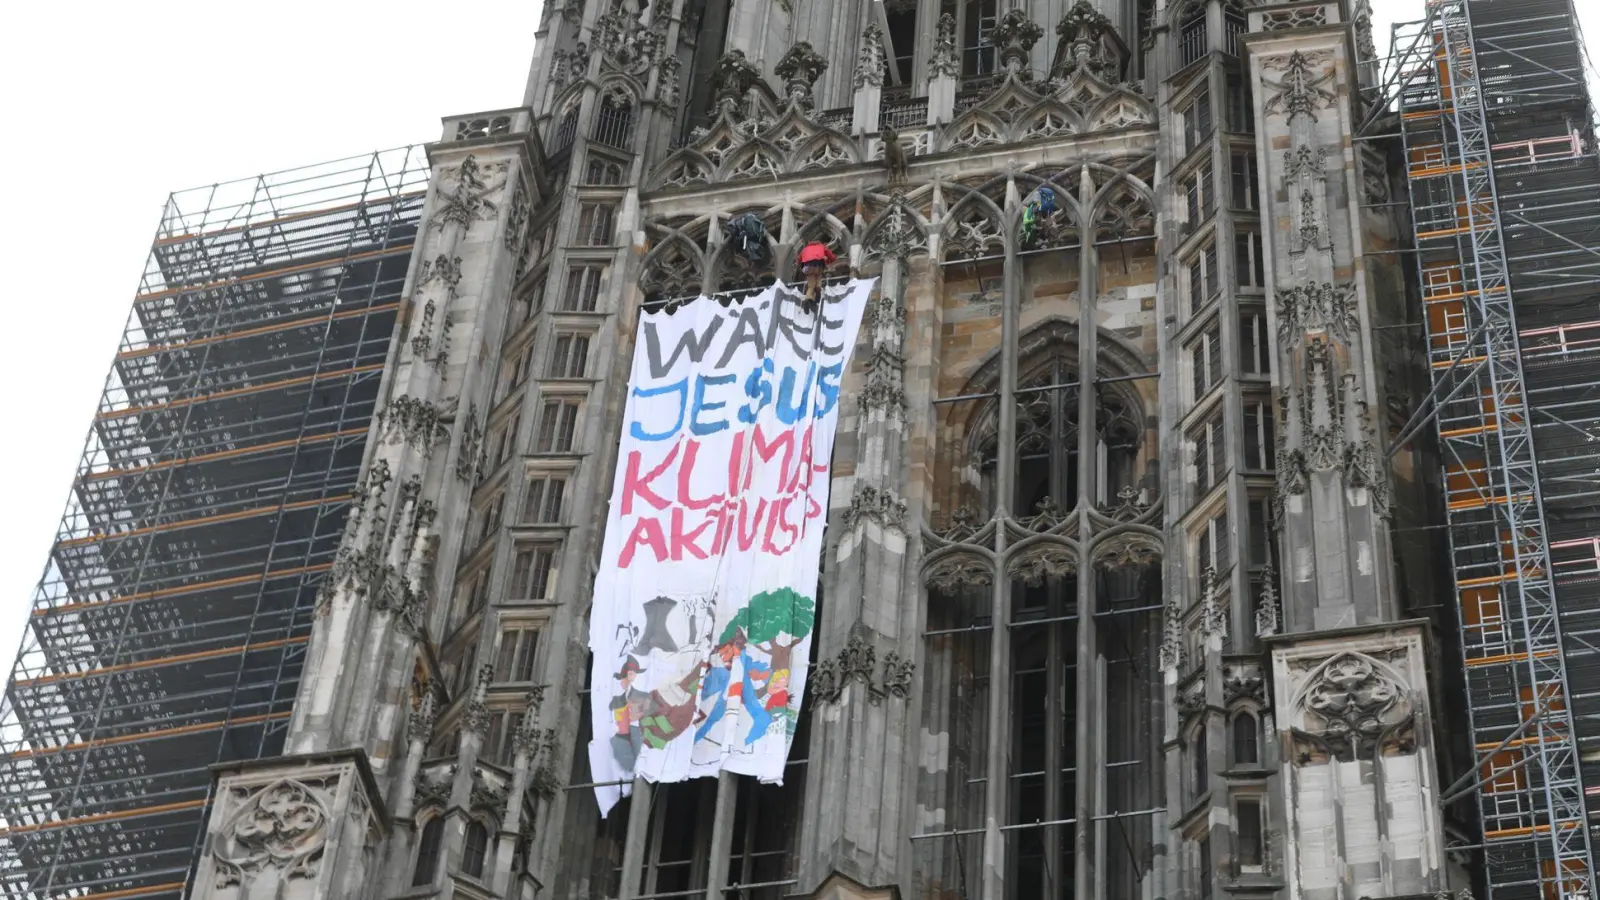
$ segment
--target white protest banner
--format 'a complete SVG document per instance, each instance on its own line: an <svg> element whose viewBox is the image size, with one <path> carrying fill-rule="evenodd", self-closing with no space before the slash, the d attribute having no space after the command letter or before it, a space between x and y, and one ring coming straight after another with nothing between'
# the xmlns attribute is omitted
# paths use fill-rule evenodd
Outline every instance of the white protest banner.
<svg viewBox="0 0 1600 900"><path fill-rule="evenodd" d="M603 814L628 793L633 777L668 783L728 771L780 783L800 709L812 630L840 390L874 281L857 281L825 290L820 310L808 309L797 291L779 284L728 306L703 296L671 313L645 313L639 325L604 545L594 589L590 623L592 740L588 755Z"/></svg>

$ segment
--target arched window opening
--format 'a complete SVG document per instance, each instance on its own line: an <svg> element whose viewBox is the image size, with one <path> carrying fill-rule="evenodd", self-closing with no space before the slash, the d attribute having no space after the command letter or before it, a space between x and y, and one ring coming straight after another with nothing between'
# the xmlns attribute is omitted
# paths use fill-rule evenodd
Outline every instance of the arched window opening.
<svg viewBox="0 0 1600 900"><path fill-rule="evenodd" d="M1207 792L1209 785L1209 765L1206 729L1203 722L1195 732L1190 749L1190 803L1196 801Z"/></svg>
<svg viewBox="0 0 1600 900"><path fill-rule="evenodd" d="M1243 56L1242 37L1248 30L1247 16L1235 0L1224 3L1223 12L1223 27L1224 37L1223 48L1226 53L1236 56Z"/></svg>
<svg viewBox="0 0 1600 900"><path fill-rule="evenodd" d="M1253 765L1259 763L1259 746L1258 725L1255 716L1248 712L1239 712L1232 721L1232 750L1233 762L1235 766Z"/></svg>
<svg viewBox="0 0 1600 900"><path fill-rule="evenodd" d="M556 127L553 138L550 142L549 158L553 160L563 155L571 146L575 138L580 105L576 96L569 103L559 123Z"/></svg>
<svg viewBox="0 0 1600 900"><path fill-rule="evenodd" d="M1207 29L1207 3L1196 0L1183 11L1179 33L1179 60L1180 68L1185 67L1205 57L1209 52Z"/></svg>
<svg viewBox="0 0 1600 900"><path fill-rule="evenodd" d="M963 6L963 69L963 76L969 78L990 75L996 71L996 52L991 35L998 22L998 0L967 0Z"/></svg>
<svg viewBox="0 0 1600 900"><path fill-rule="evenodd" d="M488 828L479 821L471 821L467 828L463 848L461 867L463 873L471 877L478 878L483 877L488 845Z"/></svg>
<svg viewBox="0 0 1600 900"><path fill-rule="evenodd" d="M613 186L622 184L623 173L622 164L602 157L591 157L587 164L585 178L585 183L589 185Z"/></svg>
<svg viewBox="0 0 1600 900"><path fill-rule="evenodd" d="M1077 361L1063 354L1056 354L1021 381L1016 393L1018 406L1015 445L1007 451L1016 453L1016 491L1010 502L1015 515L1024 519L1039 512L1042 504L1064 511L1074 508L1079 493L1078 436L1079 403ZM1093 503L1103 506L1112 502L1122 488L1137 485L1136 467L1143 431L1139 414L1121 394L1104 391L1096 411L1095 476ZM991 496L998 466L998 433L990 432L980 446L979 456L986 496Z"/></svg>
<svg viewBox="0 0 1600 900"><path fill-rule="evenodd" d="M891 76L895 86L911 86L917 35L917 0L889 0L885 4L886 20L888 28L886 37Z"/></svg>
<svg viewBox="0 0 1600 900"><path fill-rule="evenodd" d="M442 816L435 816L424 825L419 840L412 885L419 886L432 884L436 878L439 858L442 847L444 820Z"/></svg>
<svg viewBox="0 0 1600 900"><path fill-rule="evenodd" d="M593 141L615 148L626 150L630 149L634 125L634 106L631 97L622 92L609 92L601 97L593 133Z"/></svg>

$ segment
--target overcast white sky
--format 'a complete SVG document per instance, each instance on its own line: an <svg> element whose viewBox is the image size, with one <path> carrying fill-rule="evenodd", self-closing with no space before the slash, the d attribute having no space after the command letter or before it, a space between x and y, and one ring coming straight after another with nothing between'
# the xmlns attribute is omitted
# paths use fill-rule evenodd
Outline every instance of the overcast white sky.
<svg viewBox="0 0 1600 900"><path fill-rule="evenodd" d="M465 7L415 0L282 0L259 6L219 0L92 1L88 3L9 3L0 44L0 152L8 175L0 231L9 288L0 309L0 380L10 398L0 441L4 504L0 509L0 664L7 672L36 582L68 494L70 480L168 192L434 139L442 116L519 104L541 5L537 0L492 0ZM1375 0L1384 44L1388 20L1416 18L1421 0ZM1581 0L1588 35L1600 33L1600 3Z"/></svg>

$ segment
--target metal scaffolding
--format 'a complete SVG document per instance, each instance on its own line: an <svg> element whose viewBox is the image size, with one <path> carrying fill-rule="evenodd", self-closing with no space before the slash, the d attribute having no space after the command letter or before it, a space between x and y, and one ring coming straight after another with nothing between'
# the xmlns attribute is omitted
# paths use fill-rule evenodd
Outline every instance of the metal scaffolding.
<svg viewBox="0 0 1600 900"><path fill-rule="evenodd" d="M294 700L319 579L332 563L362 456L425 194L429 170L420 149L406 148L171 195L84 449L66 512L33 601L26 634L0 709L0 889L6 898L182 897L201 835L215 762L276 755Z"/></svg>
<svg viewBox="0 0 1600 900"><path fill-rule="evenodd" d="M1475 768L1461 779L1477 797L1486 885L1492 899L1591 897L1593 868L1585 783L1600 791L1600 748L1600 463L1600 219L1600 174L1576 20L1570 0L1431 0L1425 20L1394 28L1394 71L1432 376Z"/></svg>

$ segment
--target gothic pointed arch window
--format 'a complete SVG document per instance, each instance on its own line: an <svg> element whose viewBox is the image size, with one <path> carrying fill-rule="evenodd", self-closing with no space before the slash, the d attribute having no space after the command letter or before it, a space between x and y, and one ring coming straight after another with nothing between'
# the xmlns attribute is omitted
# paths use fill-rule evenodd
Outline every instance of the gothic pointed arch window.
<svg viewBox="0 0 1600 900"><path fill-rule="evenodd" d="M996 565L948 544L923 576L928 589L923 689L925 733L938 736L944 771L928 773L921 789L944 830L982 829L995 765L1004 770L1003 780L995 780L1007 842L1006 897L1030 900L1058 899L1073 881L1077 857L1078 750L1081 734L1103 734L1105 760L1137 760L1161 751L1144 714L1159 693L1148 673L1160 636L1158 567L1084 565L1072 510L1082 505L1101 505L1142 480L1146 431L1141 395L1110 379L1124 375L1109 349L1086 413L1074 321L1051 320L1018 337L1015 349L1015 432L1001 439L999 386L1004 350L985 362L967 383L951 391L968 411L946 419L952 447L942 455L951 492L941 495L942 508L970 507L979 526L1003 508L1009 518L993 526L1007 535ZM1130 767L1107 768L1102 789L1109 805L1119 809L1149 808L1159 802L1149 781ZM928 840L918 863L950 891L965 879L963 866L979 848ZM1094 681L1081 682L1082 642L1092 642L1094 665L1104 665L1104 699L1083 700ZM1115 894L1137 890L1139 864L1118 858L1105 875ZM992 531L954 521L942 536L980 545ZM1079 623L1085 601L1095 604L1094 629ZM1004 710L993 729L988 711L992 705Z"/></svg>
<svg viewBox="0 0 1600 900"><path fill-rule="evenodd" d="M1208 8L1208 0L1191 0L1178 11L1178 39L1179 68L1187 67L1208 55L1209 51L1207 26Z"/></svg>
<svg viewBox="0 0 1600 900"><path fill-rule="evenodd" d="M439 857L442 850L444 827L444 817L436 814L425 823L419 836L417 852L411 884L415 886L430 885L434 882L437 874Z"/></svg>
<svg viewBox="0 0 1600 900"><path fill-rule="evenodd" d="M997 59L992 33L998 22L998 0L963 0L961 5L962 51L962 73L964 77L971 78L989 75L996 71Z"/></svg>
<svg viewBox="0 0 1600 900"><path fill-rule="evenodd" d="M477 820L473 820L468 823L464 838L461 865L462 873L474 878L483 878L488 849L489 829L485 824Z"/></svg>
<svg viewBox="0 0 1600 900"><path fill-rule="evenodd" d="M1231 739L1232 763L1236 766L1247 766L1256 765L1259 761L1259 726L1254 714L1246 710L1241 710L1235 714L1231 722Z"/></svg>
<svg viewBox="0 0 1600 900"><path fill-rule="evenodd" d="M630 149L634 129L636 104L630 91L618 85L613 85L601 95L591 137L598 143L614 148L624 150Z"/></svg>

